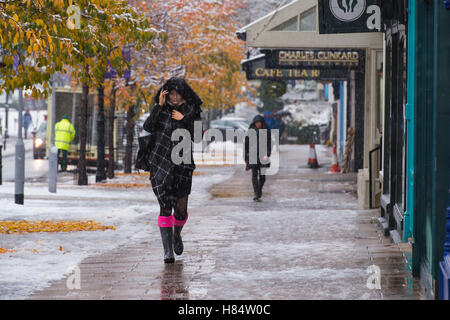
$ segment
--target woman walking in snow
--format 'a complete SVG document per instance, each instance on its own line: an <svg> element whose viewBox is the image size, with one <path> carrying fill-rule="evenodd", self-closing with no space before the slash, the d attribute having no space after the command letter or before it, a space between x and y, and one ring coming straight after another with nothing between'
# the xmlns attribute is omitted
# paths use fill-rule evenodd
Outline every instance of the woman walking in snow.
<svg viewBox="0 0 450 320"><path fill-rule="evenodd" d="M185 129L189 130L191 140L193 141L194 121L202 119L200 118L202 100L182 78L171 78L160 88L155 97L155 105L150 115L144 123L143 128L152 135L148 155L148 161L150 168L150 177L153 191L156 196L160 206L160 213L158 219L164 251L164 263L171 263L175 262L174 253L181 255L183 251L183 243L180 233L188 218L187 208L189 195L191 191L192 177L195 166L192 156L192 147L191 151L190 160L176 165L171 158L173 148L180 142L171 140L172 133L177 129ZM181 149L179 158L183 158L182 153Z"/></svg>

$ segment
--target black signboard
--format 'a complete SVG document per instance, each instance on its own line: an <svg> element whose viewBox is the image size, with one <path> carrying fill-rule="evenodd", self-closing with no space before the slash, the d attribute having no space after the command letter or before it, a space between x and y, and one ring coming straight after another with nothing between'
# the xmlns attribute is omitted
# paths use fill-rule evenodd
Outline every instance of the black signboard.
<svg viewBox="0 0 450 320"><path fill-rule="evenodd" d="M273 68L304 68L308 69L312 68L319 69L338 69L342 68L349 69L360 69L364 64L364 54L362 50L358 49L339 49L327 48L325 49L288 49L264 50L266 57L266 67Z"/></svg>
<svg viewBox="0 0 450 320"><path fill-rule="evenodd" d="M319 8L319 34L346 33L354 33L377 32L381 32L381 11L380 2L383 0L318 0Z"/></svg>
<svg viewBox="0 0 450 320"><path fill-rule="evenodd" d="M265 54L242 62L242 66L248 80L329 80L346 79L348 76L348 71L357 68L364 70L364 53L360 50L342 50L342 58L344 51L351 61L345 61L345 67L341 64L342 62L331 61L330 59L322 59L327 61L317 61L316 65L310 61L298 61L295 59L289 59L289 61L280 60L276 65L273 59L274 54L285 50L274 50L269 51ZM315 52L326 52L329 50L309 50L310 53ZM293 50L292 52L299 52L304 50ZM295 64L291 66L287 64Z"/></svg>

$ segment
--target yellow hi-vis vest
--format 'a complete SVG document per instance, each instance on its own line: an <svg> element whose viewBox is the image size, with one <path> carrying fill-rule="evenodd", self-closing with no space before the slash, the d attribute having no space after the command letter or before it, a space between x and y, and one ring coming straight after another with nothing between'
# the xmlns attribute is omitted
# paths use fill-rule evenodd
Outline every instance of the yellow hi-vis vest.
<svg viewBox="0 0 450 320"><path fill-rule="evenodd" d="M72 124L66 119L62 119L61 121L55 124L55 146L59 149L65 150L69 150L69 146L75 135L75 130Z"/></svg>

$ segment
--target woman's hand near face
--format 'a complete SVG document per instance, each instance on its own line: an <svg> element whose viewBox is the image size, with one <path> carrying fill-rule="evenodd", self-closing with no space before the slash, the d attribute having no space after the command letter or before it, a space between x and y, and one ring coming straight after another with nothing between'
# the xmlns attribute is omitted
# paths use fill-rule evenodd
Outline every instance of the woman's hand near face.
<svg viewBox="0 0 450 320"><path fill-rule="evenodd" d="M167 90L165 90L161 92L159 99L159 104L160 106L164 106L166 102L167 93L168 95L169 91Z"/></svg>
<svg viewBox="0 0 450 320"><path fill-rule="evenodd" d="M184 117L184 115L178 111L177 110L173 110L172 113L172 118L176 120L182 120Z"/></svg>

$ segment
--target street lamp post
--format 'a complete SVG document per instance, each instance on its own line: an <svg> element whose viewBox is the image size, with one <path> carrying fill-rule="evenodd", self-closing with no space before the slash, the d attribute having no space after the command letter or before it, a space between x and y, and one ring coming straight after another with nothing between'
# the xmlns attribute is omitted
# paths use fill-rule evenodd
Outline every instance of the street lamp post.
<svg viewBox="0 0 450 320"><path fill-rule="evenodd" d="M50 139L49 158L49 169L48 174L49 178L48 183L48 189L50 193L56 193L57 189L57 179L58 157L58 150L55 144L55 133L56 101L56 78L53 74L52 81L52 104L50 121L51 131L50 129L51 135Z"/></svg>
<svg viewBox="0 0 450 320"><path fill-rule="evenodd" d="M24 190L25 168L25 152L24 143L22 137L22 123L23 101L23 91L20 87L19 92L18 128L18 139L15 146L15 203L22 205L24 204Z"/></svg>

